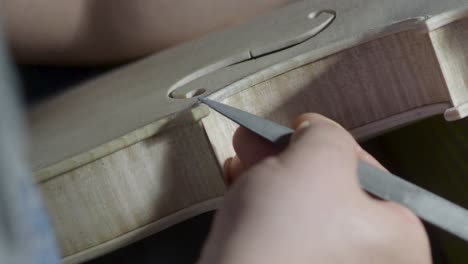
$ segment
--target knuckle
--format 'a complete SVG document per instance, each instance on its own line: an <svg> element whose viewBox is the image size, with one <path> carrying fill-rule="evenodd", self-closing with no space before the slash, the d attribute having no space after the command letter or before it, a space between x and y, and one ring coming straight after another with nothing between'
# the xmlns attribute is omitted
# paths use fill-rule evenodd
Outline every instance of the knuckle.
<svg viewBox="0 0 468 264"><path fill-rule="evenodd" d="M301 115L300 114L299 119L305 119L311 121L323 121L327 119L327 118L320 114L316 113L305 113Z"/></svg>
<svg viewBox="0 0 468 264"><path fill-rule="evenodd" d="M251 168L247 172L248 176L245 178L250 178L251 181L259 182L263 182L265 184L272 184L275 182L280 181L280 182L284 180L284 175L289 175L287 166L280 161L280 159L275 156L271 156L264 159Z"/></svg>
<svg viewBox="0 0 468 264"><path fill-rule="evenodd" d="M279 172L283 170L283 166L281 164L279 160L276 156L270 156L261 161L255 169L261 170L263 172L268 173L275 172Z"/></svg>
<svg viewBox="0 0 468 264"><path fill-rule="evenodd" d="M336 122L335 121L324 116L320 114L316 113L307 113L300 115L296 120L296 124L299 122L308 121L312 124L318 125L320 124L325 125L329 125L337 127L342 129L341 125L340 125Z"/></svg>
<svg viewBox="0 0 468 264"><path fill-rule="evenodd" d="M354 140L350 134L340 127L334 125L326 124L322 124L315 125L313 123L310 128L311 129L306 129L303 133L303 137L307 138L306 142L311 142L309 143L318 146L323 146L329 149L335 150L340 152L345 151L352 151L354 154Z"/></svg>
<svg viewBox="0 0 468 264"><path fill-rule="evenodd" d="M376 250L388 248L398 248L400 249L410 245L413 247L423 250L422 255L430 251L428 238L422 223L410 210L398 204L391 202L379 202L381 207L383 204L383 210L378 218L378 222L374 224L374 235L369 241L373 242L367 245L373 247L374 246Z"/></svg>

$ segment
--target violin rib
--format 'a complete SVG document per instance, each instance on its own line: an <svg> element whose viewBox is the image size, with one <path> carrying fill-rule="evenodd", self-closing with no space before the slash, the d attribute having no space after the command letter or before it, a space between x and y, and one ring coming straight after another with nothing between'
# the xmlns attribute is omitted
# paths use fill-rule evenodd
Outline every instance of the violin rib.
<svg viewBox="0 0 468 264"><path fill-rule="evenodd" d="M143 238L181 221L220 206L225 190L222 174L222 166L225 159L233 155L231 140L236 126L203 106L194 106L196 98L178 99L169 98L174 83L159 89L157 80L173 70L168 62L161 66L161 56L176 57L176 48L167 53L153 56L77 87L32 109L29 114L33 139L33 153L32 164L58 236L65 262L76 263L96 257ZM445 114L447 120L461 119L468 114L468 17L468 5L465 1L449 0L443 2L430 0L425 7L432 18L405 16L413 11L402 10L394 16L403 18L402 22L394 21L381 29L359 24L342 25L342 12L336 12L336 18L328 27L312 38L296 46L251 60L232 64L237 57L226 57L218 70L211 69L204 75L197 73L191 82L177 84L188 97L211 93L210 97L288 126L297 115L306 112L318 112L339 122L360 140L368 138L433 115ZM346 39L324 47L315 45L326 39L331 40L346 27L359 31L352 26L361 26L371 29L350 40ZM318 1L303 1L326 10L326 3L331 2L337 11L341 1ZM356 4L375 8L376 0L346 1L346 5ZM191 43L182 48L188 53ZM417 6L418 0L406 1ZM399 11L390 7L389 13ZM379 16L371 16L377 21Z"/></svg>

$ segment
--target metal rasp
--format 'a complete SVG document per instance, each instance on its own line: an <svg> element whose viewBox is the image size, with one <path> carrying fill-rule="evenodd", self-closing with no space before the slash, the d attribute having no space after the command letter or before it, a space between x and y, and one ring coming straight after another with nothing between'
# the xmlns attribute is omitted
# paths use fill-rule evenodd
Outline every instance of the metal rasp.
<svg viewBox="0 0 468 264"><path fill-rule="evenodd" d="M408 208L421 218L428 222L457 236L468 242L468 210L453 203L422 188L386 171L377 168L363 161L359 161L358 166L358 176L361 187L370 193L385 200L396 202ZM235 108L204 98L199 98L200 101L229 119L272 143L279 148L285 148L294 130L263 118Z"/></svg>

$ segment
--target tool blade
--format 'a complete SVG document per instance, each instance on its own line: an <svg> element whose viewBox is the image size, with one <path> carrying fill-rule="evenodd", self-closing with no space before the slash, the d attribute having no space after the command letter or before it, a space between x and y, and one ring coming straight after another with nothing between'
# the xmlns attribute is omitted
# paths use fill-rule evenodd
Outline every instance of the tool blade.
<svg viewBox="0 0 468 264"><path fill-rule="evenodd" d="M398 203L406 207L418 216L426 221L447 231L461 238L468 242L468 210L430 192L397 176L373 166L363 161L359 161L357 174L362 188L380 198ZM285 148L289 142L290 137L294 131L289 128L252 114L205 98L199 98L200 101L229 119L271 142L276 146L281 148Z"/></svg>

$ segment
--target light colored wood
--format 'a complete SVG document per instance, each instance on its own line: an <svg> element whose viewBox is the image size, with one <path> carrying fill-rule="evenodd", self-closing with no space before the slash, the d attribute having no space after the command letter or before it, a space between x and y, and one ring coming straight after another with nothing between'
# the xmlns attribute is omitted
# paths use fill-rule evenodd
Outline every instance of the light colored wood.
<svg viewBox="0 0 468 264"><path fill-rule="evenodd" d="M221 208L224 198L220 197L207 200L186 208L177 211L167 216L124 234L114 239L108 241L75 254L63 258L63 264L72 263L81 263L110 252L117 249L138 241L149 236L150 235L161 231L192 217Z"/></svg>
<svg viewBox="0 0 468 264"><path fill-rule="evenodd" d="M61 161L55 164L36 171L35 174L38 183L48 180L56 176L67 172L97 160L103 157L130 146L153 136L165 128L184 123L197 121L208 114L209 112L207 107L197 107L187 111L166 117L127 134L95 148L91 150Z"/></svg>
<svg viewBox="0 0 468 264"><path fill-rule="evenodd" d="M351 47L395 33L410 30L427 30L428 22L440 17L437 21L438 26L449 24L468 9L468 3L464 0L427 1L423 0L395 0L391 1L375 0L345 0L339 1L310 0L297 2L251 22L228 30L211 34L203 38L162 52L93 81L87 83L38 106L29 113L33 143L32 156L32 163L34 170L39 170L91 150L158 120L190 108L196 100L176 100L168 98L168 94L178 90L183 94L193 90L205 89L207 94L233 85L240 89L244 89L275 76ZM308 14L322 11L329 14L337 14L333 22L317 35L301 44L297 44L301 38L286 32L309 32L306 21L310 21L311 28L319 27L330 18L323 15L311 20ZM276 48L285 46L284 33L296 46L252 60L251 52L264 45L269 46L272 40L278 41ZM251 59L243 63L238 62Z"/></svg>
<svg viewBox="0 0 468 264"><path fill-rule="evenodd" d="M151 123L191 108L195 100L177 100L169 98L170 94L178 88L204 75L224 67L293 45L312 37L331 22L333 15L323 13L312 19L307 18L309 14L317 10L310 7L310 3L284 7L287 14L292 14L289 18L281 15L285 12L277 11L247 25L238 26L229 30L211 34L202 39L169 49L90 82L35 107L29 114L32 132L32 141L35 146L32 150L32 164L35 171L89 151ZM67 111L56 111L56 109L67 109ZM48 151L48 155L42 154Z"/></svg>
<svg viewBox="0 0 468 264"><path fill-rule="evenodd" d="M452 99L453 108L448 110L445 115L446 119L451 120L456 120L468 116L468 47L467 43L468 37L468 19L464 19L451 24L436 30L430 33L430 36L443 73Z"/></svg>
<svg viewBox="0 0 468 264"><path fill-rule="evenodd" d="M290 125L294 118L304 112L315 112L323 114L337 121L349 130L354 131L361 138L369 137L428 116L444 112L450 105L450 98L428 35L414 32L403 32L361 45L294 70L252 87L225 99L224 103L270 119L285 125ZM234 154L231 141L236 125L219 114L213 113L202 120L220 163ZM413 111L418 108L419 114Z"/></svg>
<svg viewBox="0 0 468 264"><path fill-rule="evenodd" d="M244 59L243 54L216 48L213 56L204 46L225 36L228 40L235 38L226 33L220 33L149 58L88 83L37 107L30 113L33 138L33 164L57 231L65 260L71 263L80 262L105 253L149 235L193 215L219 206L224 192L220 166L226 157L232 155L231 138L235 126L215 113L198 121L207 114L206 108L193 108L195 99L175 100L167 97L174 90L181 95L203 88L213 98L287 125L299 114L305 112L319 112L338 121L360 138L366 138L431 115L442 113L460 99L451 90L457 75L449 76L444 68L455 59L453 54L447 55L443 45L466 29L459 26L466 22L450 23L461 17L468 3L452 0L442 3L431 1L422 7L418 0L386 2L353 0L344 2L304 1L290 10L325 10L326 6L338 12L334 22L312 39L280 52L233 65L226 65ZM460 38L455 54L464 54L465 48ZM463 63L458 61L460 75L467 72ZM425 15L438 15L427 20Z"/></svg>
<svg viewBox="0 0 468 264"><path fill-rule="evenodd" d="M152 137L69 172L41 183L40 188L52 218L62 251L63 256L71 262L82 261L142 238L167 226L169 221L173 224L208 210L212 210L219 205L215 201L224 194L224 186L221 173L201 125L197 122L171 127Z"/></svg>
<svg viewBox="0 0 468 264"><path fill-rule="evenodd" d="M122 191L120 199L128 199L129 206L122 213L118 207L122 202L108 200L113 199L115 190L124 190L134 194L132 184L144 187L142 191L148 193L164 189L164 179L170 177L195 184L202 182L206 189L206 198L195 199L190 193L194 187L181 186L173 189L174 193L168 196L184 195L188 207L196 207L203 211L215 208L200 206L203 202L222 197L222 192L210 189L213 180L222 186L220 171L209 177L205 175L213 166L217 168L232 154L231 137L236 126L217 114L211 114L202 120L210 142L197 133L178 132L179 128L204 116L206 109L200 108L168 121L166 130L151 129L150 134L136 131L142 141L138 142L117 139L116 142L132 143L110 155L102 157L76 169L42 182L41 186L52 213L66 258L70 262L80 261L109 251L157 231L161 228L159 223L182 208L168 198L154 198L156 202L173 209L171 213L144 218L146 222L133 222L132 217L146 214L153 209L148 203L139 204L138 198L127 195ZM353 129L362 137L368 137L427 116L442 113L449 105L450 97L445 87L445 83L427 34L411 32L404 32L373 41L355 48L350 49L281 75L226 98L224 102L283 123L287 124L299 113L312 111L322 113L337 120L349 129ZM165 171L164 157L171 156L165 144L174 144L173 148L179 148L180 159L191 159L193 155L198 158L196 173L189 174L195 164L181 161L179 170ZM102 223L119 217L127 219L119 222ZM177 131L174 140L165 136ZM145 142L158 140L159 144L149 145ZM197 145L202 153L198 153L190 144ZM148 184L147 177L154 177L154 183ZM217 155L217 162L212 155L211 147ZM145 167L148 163L154 163L149 169ZM182 218L176 217L173 221L178 222ZM151 135L150 139L144 139L146 135ZM226 89L222 93L231 94ZM94 215L89 218L81 215ZM160 126L150 125L154 129Z"/></svg>

